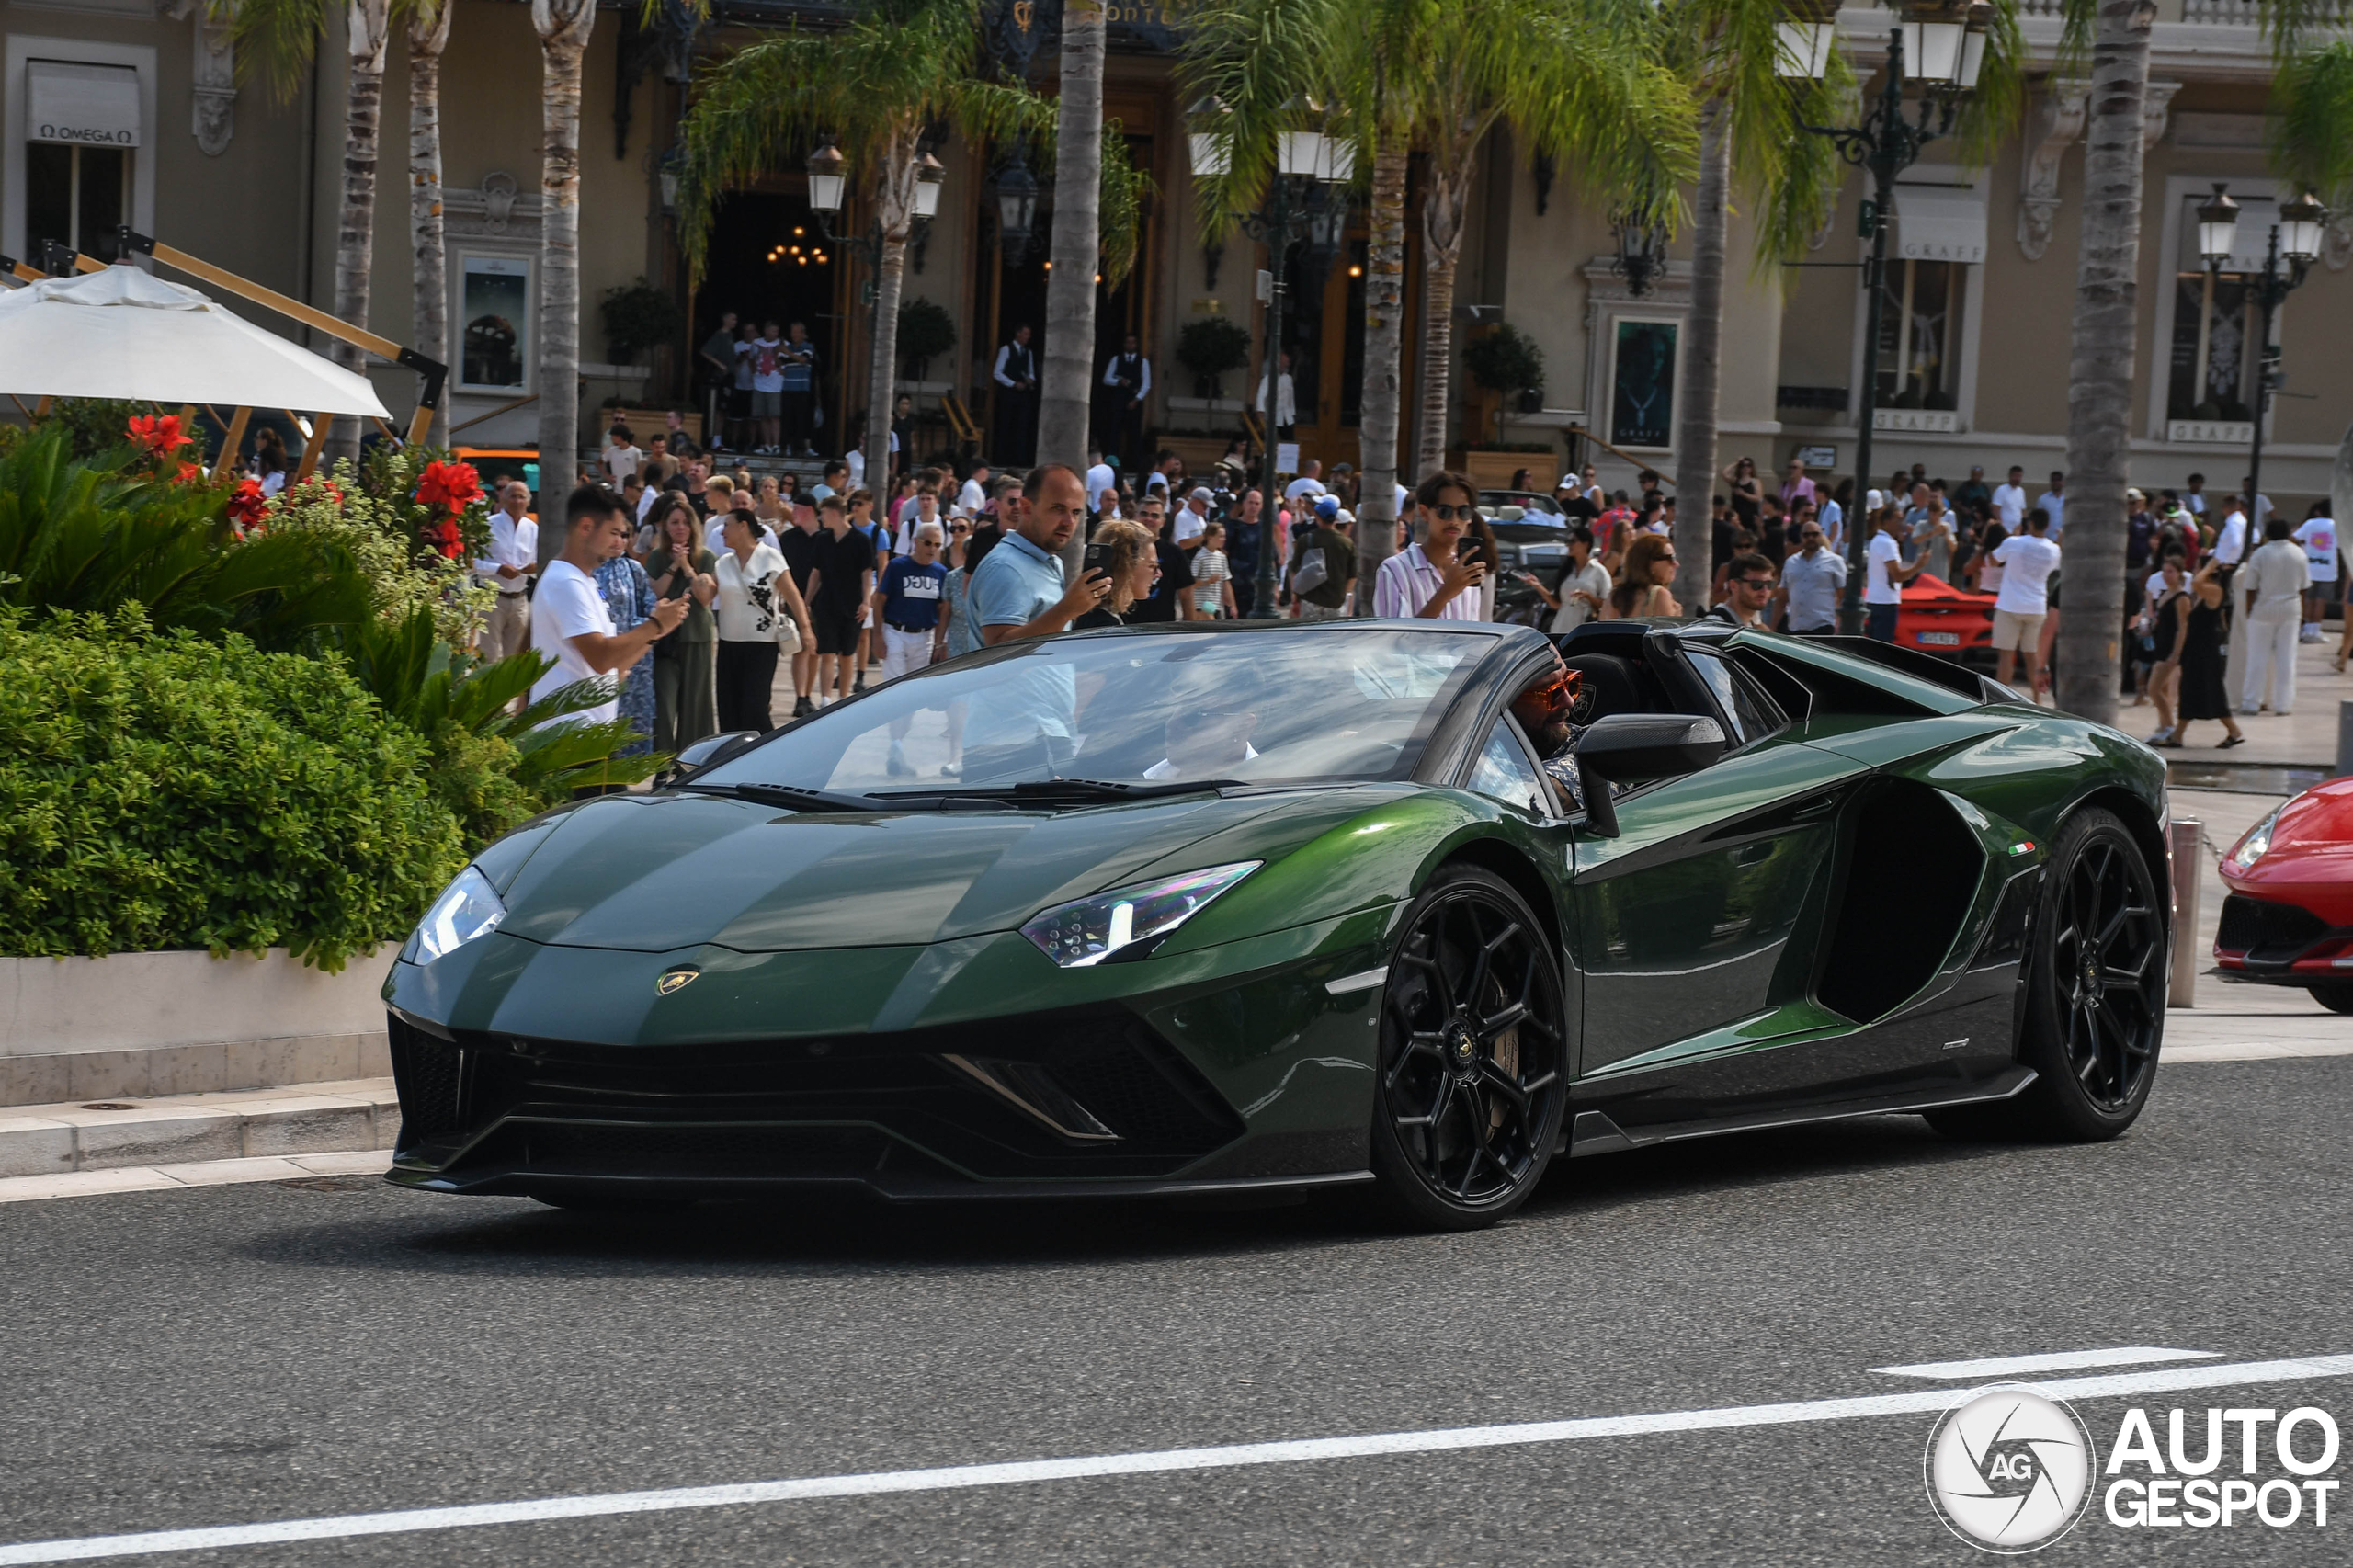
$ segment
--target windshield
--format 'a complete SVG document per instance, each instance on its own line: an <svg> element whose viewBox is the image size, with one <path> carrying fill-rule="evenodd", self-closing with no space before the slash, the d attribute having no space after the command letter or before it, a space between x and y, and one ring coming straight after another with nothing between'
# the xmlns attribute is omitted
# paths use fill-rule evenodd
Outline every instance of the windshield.
<svg viewBox="0 0 2353 1568"><path fill-rule="evenodd" d="M1401 778L1411 772L1431 729L1494 640L1483 634L1373 629L1134 634L1023 641L901 678L847 705L822 711L692 780L697 787L778 786L842 794L996 790L1061 778L1142 786L1211 779L1258 783L1356 781Z"/></svg>

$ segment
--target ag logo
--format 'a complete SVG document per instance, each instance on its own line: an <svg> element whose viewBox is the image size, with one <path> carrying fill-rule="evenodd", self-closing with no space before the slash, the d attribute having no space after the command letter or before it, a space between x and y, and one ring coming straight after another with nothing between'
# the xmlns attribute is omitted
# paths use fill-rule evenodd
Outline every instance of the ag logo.
<svg viewBox="0 0 2353 1568"><path fill-rule="evenodd" d="M2061 1536L2079 1519L2088 1499L2093 1454L2088 1431L2070 1407L2025 1389L1995 1387L1945 1415L1930 1437L1925 1463L1927 1492L1940 1517L1961 1540L1992 1552L2012 1554L2035 1551Z"/></svg>
<svg viewBox="0 0 2353 1568"><path fill-rule="evenodd" d="M659 976L656 983L658 994L667 996L682 989L698 978L700 971L697 967L689 965L673 968Z"/></svg>

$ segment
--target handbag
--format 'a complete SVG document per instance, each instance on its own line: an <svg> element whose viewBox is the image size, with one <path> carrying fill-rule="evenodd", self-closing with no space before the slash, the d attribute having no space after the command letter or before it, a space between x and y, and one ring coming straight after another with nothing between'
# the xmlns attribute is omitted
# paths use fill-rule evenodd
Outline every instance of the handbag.
<svg viewBox="0 0 2353 1568"><path fill-rule="evenodd" d="M1315 591L1328 581L1328 568L1324 551L1320 547L1304 551L1300 563L1293 571L1291 584L1292 592L1302 596Z"/></svg>

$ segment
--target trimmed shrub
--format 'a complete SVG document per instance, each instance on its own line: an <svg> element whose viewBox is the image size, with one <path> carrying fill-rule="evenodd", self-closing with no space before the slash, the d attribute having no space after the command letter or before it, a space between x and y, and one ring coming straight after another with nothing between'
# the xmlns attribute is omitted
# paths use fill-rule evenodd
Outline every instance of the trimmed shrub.
<svg viewBox="0 0 2353 1568"><path fill-rule="evenodd" d="M385 716L340 661L257 651L245 638L153 632L135 606L105 614L40 618L0 606L0 858L11 883L0 908L0 954L60 956L127 950L206 949L217 955L281 947L330 971L381 941L398 940L469 852L457 815L424 781L431 753L426 739Z"/></svg>

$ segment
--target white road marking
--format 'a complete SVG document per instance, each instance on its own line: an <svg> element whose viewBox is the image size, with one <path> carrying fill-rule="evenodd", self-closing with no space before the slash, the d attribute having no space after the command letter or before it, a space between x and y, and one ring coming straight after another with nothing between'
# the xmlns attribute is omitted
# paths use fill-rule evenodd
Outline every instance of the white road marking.
<svg viewBox="0 0 2353 1568"><path fill-rule="evenodd" d="M1390 1433L854 1474L274 1521L253 1524L35 1541L0 1546L0 1568L165 1552L837 1497L950 1491L1068 1480L1464 1450L1670 1433L1829 1422L1942 1411L1974 1397L1976 1388L1954 1387L1878 1395L1496 1426ZM2025 1385L2053 1398L2082 1400L2353 1376L2353 1355L2341 1354L2045 1381Z"/></svg>
<svg viewBox="0 0 2353 1568"><path fill-rule="evenodd" d="M2134 1346L1881 1367L1869 1369L1881 1374L1938 1380L1977 1380L2072 1369L2219 1358L2219 1353L2169 1348Z"/></svg>

